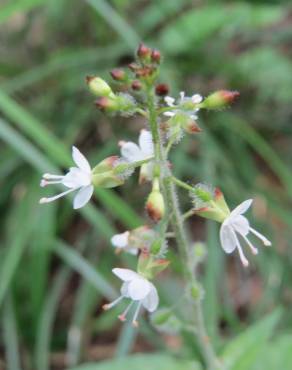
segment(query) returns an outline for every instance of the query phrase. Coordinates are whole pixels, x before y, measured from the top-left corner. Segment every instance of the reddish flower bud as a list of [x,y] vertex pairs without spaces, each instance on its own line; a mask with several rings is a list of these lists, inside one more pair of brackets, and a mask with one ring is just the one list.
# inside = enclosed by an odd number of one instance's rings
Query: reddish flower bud
[[154,49],[153,51],[152,49],[151,58],[152,62],[158,63],[159,64],[161,60],[161,54],[159,50]]
[[140,44],[138,47],[137,51],[137,55],[140,59],[144,59],[148,58],[151,54],[151,49],[146,46],[145,44],[141,43]]
[[141,90],[142,86],[142,83],[138,80],[134,80],[131,85],[132,89],[135,90]]
[[103,111],[111,111],[116,109],[117,107],[116,103],[113,99],[106,97],[101,97],[95,101],[95,106]]
[[202,130],[199,126],[197,122],[192,119],[188,119],[185,123],[184,121],[183,127],[186,132],[190,134],[195,134],[201,132]]
[[147,77],[152,75],[154,71],[154,68],[149,66],[145,66],[145,67],[140,68],[135,71],[136,73],[136,77],[139,78]]
[[151,192],[148,197],[146,204],[146,210],[149,216],[154,222],[158,222],[161,220],[165,213],[165,205],[163,196],[161,193],[159,189],[159,183],[158,179],[155,179],[153,183],[153,188]]
[[229,105],[235,101],[235,99],[239,97],[240,93],[237,91],[219,90],[208,96],[204,101],[202,105],[206,108],[211,109],[216,109],[225,107]]
[[134,72],[140,68],[138,64],[134,62],[130,63],[129,62],[128,67],[129,69]]
[[169,87],[168,85],[164,83],[162,83],[158,84],[155,88],[155,91],[156,95],[160,96],[164,96],[168,94],[169,92]]
[[120,69],[113,69],[110,73],[113,79],[117,81],[124,81],[126,78],[126,74],[124,70]]

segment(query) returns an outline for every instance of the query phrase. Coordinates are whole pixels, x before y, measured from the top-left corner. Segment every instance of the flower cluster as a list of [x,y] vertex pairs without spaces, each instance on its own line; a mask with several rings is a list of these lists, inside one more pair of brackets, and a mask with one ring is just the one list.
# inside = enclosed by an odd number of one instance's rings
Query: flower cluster
[[[196,215],[220,222],[220,239],[223,250],[229,254],[236,249],[244,266],[248,266],[248,261],[243,252],[242,243],[246,244],[255,255],[258,251],[248,237],[253,235],[266,246],[271,245],[270,241],[250,226],[249,221],[243,215],[251,205],[252,200],[244,201],[231,212],[221,191],[206,184],[189,185],[173,177],[168,155],[174,144],[178,143],[183,134],[196,134],[201,132],[198,122],[199,109],[220,109],[232,103],[239,93],[230,91],[220,90],[204,98],[197,93],[188,97],[183,91],[177,100],[169,95],[169,86],[158,80],[161,57],[160,52],[141,44],[136,52],[136,60],[125,69],[118,68],[111,71],[111,75],[117,86],[117,91],[113,91],[112,87],[100,77],[96,76],[87,77],[86,81],[91,92],[96,98],[95,104],[97,108],[106,113],[119,113],[123,115],[139,114],[145,119],[146,125],[139,134],[138,143],[122,140],[118,143],[120,148],[120,155],[113,155],[91,167],[84,155],[73,145],[72,156],[75,166],[70,168],[65,175],[44,173],[40,184],[43,188],[52,184],[68,188],[54,196],[41,198],[39,203],[48,203],[74,192],[73,208],[78,209],[86,205],[93,195],[95,187],[113,188],[123,185],[136,168],[140,169],[139,180],[140,185],[147,183],[151,186],[145,204],[150,226],[143,226],[114,235],[110,242],[117,252],[128,252],[137,258],[137,272],[124,268],[113,268],[113,273],[122,280],[121,295],[111,303],[104,305],[104,309],[109,309],[124,299],[131,301],[119,318],[124,321],[134,305],[133,325],[137,326],[137,318],[141,307],[153,313],[158,306],[159,300],[157,290],[151,281],[170,264],[167,258],[167,238],[173,234],[180,241],[175,232],[177,222],[182,223],[186,218],[181,217],[175,200],[169,200],[169,193],[174,192],[172,186],[177,185],[187,190],[192,198],[193,207],[186,215]],[[192,267],[192,261],[182,261]],[[169,231],[171,218],[173,229]],[[192,257],[187,250],[186,255]]]

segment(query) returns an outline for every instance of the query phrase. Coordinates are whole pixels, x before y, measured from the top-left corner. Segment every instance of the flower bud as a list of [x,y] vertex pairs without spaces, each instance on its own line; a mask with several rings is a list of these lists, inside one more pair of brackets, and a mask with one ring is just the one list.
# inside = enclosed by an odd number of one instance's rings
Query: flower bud
[[204,294],[203,288],[197,283],[193,283],[190,288],[191,292],[191,296],[196,300],[198,301],[202,299]]
[[161,60],[161,54],[159,50],[155,49],[153,50],[152,50],[151,54],[151,58],[152,62],[159,64]]
[[97,187],[110,188],[111,188],[122,185],[124,183],[124,179],[115,172],[115,169],[117,165],[119,158],[116,156],[112,156],[107,158],[102,161],[96,166],[94,168],[92,171],[92,184]]
[[166,96],[169,92],[169,87],[168,85],[164,83],[159,83],[161,84],[156,85],[155,90],[156,95],[159,96]]
[[115,96],[112,90],[108,84],[102,79],[100,77],[88,76],[86,77],[86,81],[91,92],[98,97],[113,97]]
[[202,130],[199,126],[197,122],[189,117],[185,117],[187,118],[182,122],[182,126],[186,133],[187,132],[189,134],[195,134],[201,132]]
[[161,332],[169,334],[175,334],[181,331],[183,326],[182,322],[178,319],[170,309],[166,308],[161,308],[151,315],[151,322],[155,328]]
[[150,57],[151,53],[151,49],[144,44],[142,43],[140,43],[137,50],[137,55],[140,59],[144,60],[149,58],[147,57]]
[[128,68],[133,72],[134,72],[140,68],[139,64],[138,64],[134,62],[128,64]]
[[235,101],[235,99],[239,97],[240,93],[238,91],[218,90],[220,91],[215,92],[210,95],[203,101],[202,105],[204,108],[211,109],[218,109],[223,108],[229,105]]
[[164,270],[169,266],[170,262],[169,260],[165,259],[154,259],[148,267],[151,272],[152,276],[156,276],[156,275]]
[[127,76],[126,72],[122,69],[120,69],[116,68],[118,69],[113,69],[110,73],[113,79],[117,81],[125,81],[127,77]]
[[142,86],[142,83],[138,80],[134,80],[131,85],[132,89],[135,90],[141,90]]
[[117,111],[119,107],[116,100],[111,98],[105,97],[101,97],[95,101],[95,106],[102,111],[111,112]]
[[146,204],[146,209],[149,216],[154,222],[158,222],[161,220],[165,213],[165,207],[163,195],[161,193],[159,187],[159,183],[158,179],[155,179],[153,183],[153,188],[149,196],[148,197]]
[[231,213],[225,201],[223,194],[220,189],[216,188],[213,192],[204,189],[204,185],[200,184],[193,189],[196,189],[196,193],[193,198],[195,206],[194,213],[202,217],[220,222],[220,223],[224,221],[226,217]]

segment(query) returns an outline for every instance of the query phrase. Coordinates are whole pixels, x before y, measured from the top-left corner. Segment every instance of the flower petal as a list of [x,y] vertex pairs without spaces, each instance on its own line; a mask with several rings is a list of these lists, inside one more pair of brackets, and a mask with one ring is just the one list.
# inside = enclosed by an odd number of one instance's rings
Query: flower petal
[[174,112],[169,111],[162,113],[166,116],[171,117],[175,116],[176,113]]
[[77,209],[81,208],[87,204],[90,199],[93,193],[94,189],[95,188],[91,185],[87,185],[89,186],[82,187],[78,192],[74,198],[73,204],[73,208],[76,209]]
[[236,247],[237,241],[235,233],[231,226],[223,223],[221,226],[220,231],[220,239],[221,245],[224,251],[229,254],[230,253],[232,253]]
[[125,282],[130,281],[134,279],[140,278],[140,275],[137,273],[129,269],[118,268],[114,268],[112,271],[115,275]]
[[233,217],[231,216],[229,223],[238,233],[244,236],[246,236],[249,232],[249,221],[244,216],[240,215]]
[[201,95],[199,94],[194,94],[191,98],[192,102],[195,104],[200,103],[202,100],[203,99]]
[[86,186],[90,185],[91,181],[91,175],[76,167],[71,167],[68,173],[63,177],[62,182],[66,187],[73,188],[77,188]]
[[74,146],[72,148],[72,156],[74,161],[78,167],[82,170],[87,173],[91,173],[91,168],[87,160],[83,154]]
[[183,101],[185,96],[185,92],[183,91],[181,91],[180,94],[181,103]]
[[149,293],[142,301],[143,306],[150,312],[152,312],[156,310],[159,302],[159,299],[156,287],[151,283],[150,284],[150,291]]
[[135,161],[143,160],[144,158],[143,154],[140,148],[135,143],[131,142],[127,142],[123,144],[121,148],[121,153],[124,158],[130,162],[137,162]]
[[139,145],[145,157],[149,157],[153,156],[154,150],[153,142],[152,137],[152,133],[151,135],[150,131],[142,129],[139,138]]
[[175,101],[175,98],[168,96],[167,95],[164,99],[168,106],[173,106]]
[[122,296],[127,297],[125,298],[129,298],[129,293],[128,288],[129,286],[129,282],[124,282],[121,287],[120,291]]
[[230,214],[230,217],[236,216],[242,214],[246,212],[251,205],[253,201],[253,199],[248,199],[250,200],[246,200],[238,205]]
[[146,279],[139,277],[134,279],[129,283],[129,285],[128,290],[130,298],[133,300],[141,300],[143,299],[149,294],[151,287],[150,283]]
[[129,235],[129,231],[124,231],[126,232],[114,235],[111,239],[111,242],[114,247],[123,248],[127,246],[128,245]]

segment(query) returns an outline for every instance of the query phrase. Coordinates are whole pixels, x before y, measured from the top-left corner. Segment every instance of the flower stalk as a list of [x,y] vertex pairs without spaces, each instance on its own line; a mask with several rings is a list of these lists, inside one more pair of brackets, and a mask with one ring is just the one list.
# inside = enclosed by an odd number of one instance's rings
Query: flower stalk
[[180,211],[179,202],[176,194],[175,183],[178,183],[173,176],[167,162],[166,151],[162,142],[161,135],[158,123],[158,114],[155,107],[154,92],[150,86],[147,90],[147,102],[149,113],[149,122],[154,144],[154,151],[155,161],[160,163],[164,175],[161,179],[161,188],[165,198],[165,202],[168,208],[168,214],[171,214],[171,222],[175,238],[178,246],[182,261],[185,267],[184,271],[187,284],[187,297],[193,311],[196,325],[194,326],[193,331],[197,339],[207,366],[209,370],[213,370],[222,369],[221,365],[218,359],[210,341],[205,327],[200,295],[195,298],[191,293],[191,286],[199,286],[196,275],[196,272],[191,263],[192,259],[190,255],[190,250],[188,237],[183,224],[184,219]]

